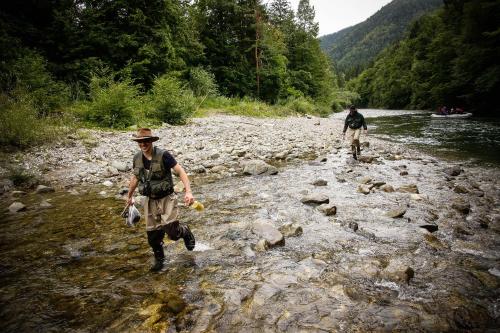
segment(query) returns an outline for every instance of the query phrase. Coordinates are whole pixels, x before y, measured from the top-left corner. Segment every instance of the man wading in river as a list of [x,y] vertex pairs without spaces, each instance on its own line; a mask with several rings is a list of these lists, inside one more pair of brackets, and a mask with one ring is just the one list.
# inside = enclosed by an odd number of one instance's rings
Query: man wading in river
[[365,136],[367,133],[367,126],[364,118],[362,114],[358,113],[356,108],[353,104],[350,108],[349,113],[345,120],[343,131],[343,137],[345,137],[346,132],[349,128],[348,136],[351,141],[351,147],[353,155],[353,158],[357,160],[357,158],[360,153],[360,140],[359,142],[361,131],[361,126],[365,131]]
[[133,175],[130,181],[127,203],[127,207],[134,203],[133,194],[137,186],[140,194],[146,196],[144,204],[144,211],[148,241],[153,251],[155,262],[150,271],[160,271],[163,267],[164,258],[163,241],[165,234],[174,241],[183,238],[186,247],[190,252],[195,246],[195,238],[187,225],[180,223],[177,219],[178,210],[177,201],[177,195],[174,191],[171,168],[178,174],[185,188],[184,203],[189,206],[195,201],[191,191],[190,184],[187,174],[170,153],[166,151],[153,146],[153,142],[158,140],[158,137],[153,135],[150,129],[140,128],[132,139],[137,142],[141,151],[136,153],[133,160]]

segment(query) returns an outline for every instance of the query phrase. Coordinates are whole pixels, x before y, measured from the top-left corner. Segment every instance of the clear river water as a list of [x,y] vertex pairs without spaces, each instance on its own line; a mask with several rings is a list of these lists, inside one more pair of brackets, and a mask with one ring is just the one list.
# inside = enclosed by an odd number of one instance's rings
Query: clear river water
[[[182,207],[181,220],[190,226],[197,238],[196,250],[188,253],[181,242],[165,241],[166,267],[158,274],[148,273],[151,257],[142,221],[137,227],[127,227],[119,216],[124,204],[116,189],[100,185],[78,185],[70,190],[61,188],[52,193],[12,193],[3,195],[0,208],[0,332],[403,332],[494,332],[500,328],[500,281],[499,198],[495,168],[470,167],[456,177],[447,177],[438,158],[409,153],[403,148],[372,140],[361,154],[377,156],[374,163],[358,163],[350,157],[349,148],[334,139],[327,155],[315,160],[276,163],[280,173],[272,176],[192,177],[194,196],[206,205],[203,213]],[[498,122],[485,123],[476,119],[448,122],[430,120],[430,114],[362,110],[374,135],[420,147],[433,153],[458,158],[465,152],[482,163],[498,163],[498,157],[484,150],[491,145],[498,152]],[[301,232],[287,237],[284,246],[263,250],[257,247],[260,237],[253,230],[254,222],[263,218],[277,228],[292,223],[301,227]],[[336,214],[327,216],[314,205],[302,204],[301,199],[308,194],[324,194],[336,208]],[[13,201],[22,201],[28,208],[20,213],[9,213],[7,208]],[[470,204],[465,213],[449,204],[451,200],[463,200]],[[396,209],[404,211],[396,219],[387,214]],[[363,184],[370,189],[367,195],[359,192]],[[467,189],[466,193],[453,192],[459,185]],[[387,183],[393,191],[380,189]],[[490,145],[481,145],[486,137]],[[320,179],[324,186],[314,185]],[[333,116],[343,119],[344,113]]]
[[394,111],[372,110],[359,110],[367,119],[370,132],[386,140],[402,143],[415,147],[436,156],[456,160],[466,160],[483,165],[485,164],[495,166],[500,165],[500,119],[475,117],[464,119],[447,119],[432,118],[429,112],[407,111]]

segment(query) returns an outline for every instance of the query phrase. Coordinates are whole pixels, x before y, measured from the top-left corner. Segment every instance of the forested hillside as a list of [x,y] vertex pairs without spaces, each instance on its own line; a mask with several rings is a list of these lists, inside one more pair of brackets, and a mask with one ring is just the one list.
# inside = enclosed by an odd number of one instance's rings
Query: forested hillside
[[347,79],[354,77],[362,71],[383,49],[399,39],[403,38],[404,33],[410,23],[418,17],[443,5],[443,0],[394,0],[365,21],[354,26],[347,28],[335,33],[321,37],[321,47],[331,58],[339,71],[344,73]]
[[15,126],[20,118],[44,128],[44,123],[53,124],[55,120],[68,119],[84,125],[121,128],[136,124],[182,123],[201,107],[227,109],[242,104],[257,115],[273,105],[283,106],[278,112],[291,112],[327,114],[340,105],[335,93],[336,80],[327,57],[320,48],[314,10],[308,0],[301,0],[297,12],[293,11],[288,0],[263,1],[259,0],[154,0],[146,1],[124,0],[76,0],[54,1],[25,0],[21,1],[5,1],[0,4],[0,95],[2,143],[24,145],[25,126]]
[[386,108],[423,109],[434,109],[440,105],[457,106],[483,114],[496,115],[500,93],[500,65],[499,61],[500,47],[500,0],[447,0],[443,9],[434,14],[423,17],[412,25],[407,38],[383,51],[374,64],[348,85],[361,94],[361,105]]

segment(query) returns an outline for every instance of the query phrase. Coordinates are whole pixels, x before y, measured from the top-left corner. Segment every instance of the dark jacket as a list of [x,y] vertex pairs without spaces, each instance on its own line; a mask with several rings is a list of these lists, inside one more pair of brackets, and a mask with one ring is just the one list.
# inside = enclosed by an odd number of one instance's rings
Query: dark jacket
[[366,130],[367,126],[364,118],[363,115],[357,112],[352,113],[354,114],[349,113],[345,120],[345,122],[343,132],[344,134],[347,130],[347,126],[348,127],[352,129],[358,129],[362,127]]

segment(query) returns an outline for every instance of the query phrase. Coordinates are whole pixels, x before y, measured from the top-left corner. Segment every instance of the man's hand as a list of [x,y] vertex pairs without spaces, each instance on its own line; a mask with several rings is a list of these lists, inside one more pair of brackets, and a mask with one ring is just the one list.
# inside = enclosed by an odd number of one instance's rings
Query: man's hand
[[365,129],[364,132],[365,135],[369,134],[368,133],[368,129]]
[[127,207],[133,205],[135,202],[133,195],[132,197],[128,197],[126,203],[126,205]]
[[184,198],[184,202],[186,206],[190,206],[194,201],[194,198],[191,192],[190,191],[186,191]]
[[344,131],[341,135],[342,140],[345,140],[345,133]]

